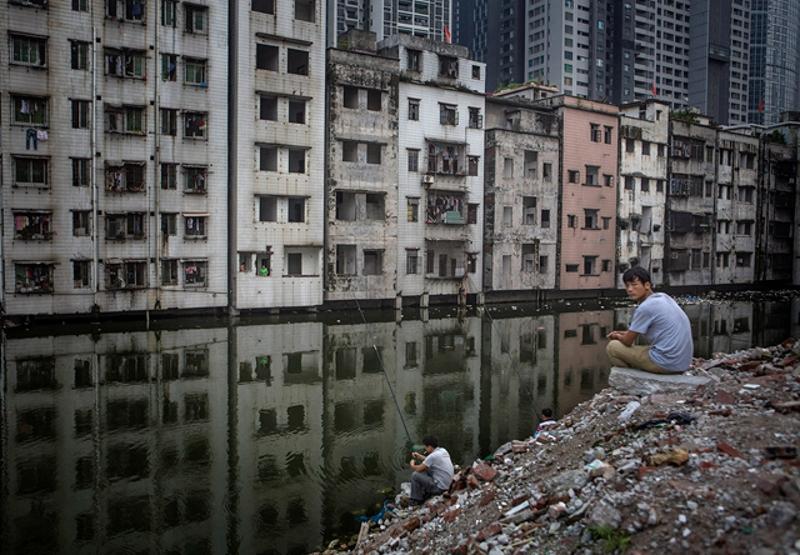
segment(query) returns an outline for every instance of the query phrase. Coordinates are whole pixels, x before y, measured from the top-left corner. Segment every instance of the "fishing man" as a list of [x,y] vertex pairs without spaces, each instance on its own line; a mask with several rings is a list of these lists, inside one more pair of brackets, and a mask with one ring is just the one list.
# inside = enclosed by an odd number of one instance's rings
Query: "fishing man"
[[[686,314],[668,294],[654,292],[649,272],[640,267],[633,267],[622,275],[628,296],[637,303],[628,331],[614,331],[608,334],[607,353],[612,366],[640,369],[651,373],[666,374],[683,372],[689,368],[692,359],[693,349],[690,322]],[[634,345],[635,340],[641,333],[648,341],[650,345]]]
[[412,452],[413,459],[409,463],[412,470],[411,491],[410,498],[413,503],[420,504],[430,497],[441,494],[449,490],[454,474],[454,468],[448,451],[438,445],[438,440],[433,436],[428,436],[422,439],[426,456],[416,452]]

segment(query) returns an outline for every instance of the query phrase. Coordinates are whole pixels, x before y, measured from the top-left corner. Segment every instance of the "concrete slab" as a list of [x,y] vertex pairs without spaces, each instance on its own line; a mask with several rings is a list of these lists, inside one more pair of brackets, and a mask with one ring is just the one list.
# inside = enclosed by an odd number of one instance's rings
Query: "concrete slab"
[[711,382],[710,378],[680,374],[655,374],[631,368],[612,367],[609,376],[609,385],[614,388],[626,394],[643,396],[658,393],[667,393],[679,391],[690,391],[700,386]]

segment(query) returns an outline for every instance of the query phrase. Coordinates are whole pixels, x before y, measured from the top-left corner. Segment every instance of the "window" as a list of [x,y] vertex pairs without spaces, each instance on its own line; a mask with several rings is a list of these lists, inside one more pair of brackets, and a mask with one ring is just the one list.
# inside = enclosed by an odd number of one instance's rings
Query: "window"
[[602,217],[602,225],[604,230],[606,230],[610,228],[610,224],[611,218],[609,217]]
[[383,272],[383,250],[365,250],[363,251],[364,257],[364,264],[363,275],[381,275]]
[[174,190],[177,186],[177,164],[173,163],[161,163],[160,174],[160,185],[162,190]]
[[177,135],[177,109],[161,108],[159,112],[160,116],[160,131],[162,135],[173,136]]
[[475,79],[481,79],[481,67],[478,65],[472,65],[472,78]]
[[611,270],[611,260],[604,259],[603,261],[602,259],[602,271],[605,272],[610,272]]
[[207,177],[208,169],[204,166],[184,166],[185,182],[184,193],[201,194],[205,194],[207,191]]
[[753,203],[754,188],[752,187],[738,187],[738,199],[740,202]]
[[418,172],[419,156],[419,149],[407,149],[407,170],[410,172]]
[[184,58],[184,84],[206,87],[206,75],[207,61],[203,59],[188,58]]
[[597,166],[589,166],[585,166],[586,176],[586,180],[585,185],[590,186],[600,186],[599,176],[599,172],[600,168]]
[[[29,126],[47,126],[49,121],[48,106],[48,99],[45,97],[22,96],[12,95],[14,123]],[[30,148],[27,144],[26,138],[26,148]]]
[[161,259],[161,284],[165,286],[176,285],[178,284],[178,261],[173,259]]
[[161,0],[161,24],[162,26],[175,28],[177,21],[177,0]]
[[539,258],[539,273],[545,274],[548,270],[548,256],[544,255],[540,255]]
[[514,177],[514,159],[506,156],[503,160],[504,163],[503,168],[503,178],[510,179]]
[[110,18],[133,22],[142,23],[145,19],[145,0],[106,0],[106,15]]
[[753,221],[738,221],[736,224],[736,233],[739,235],[743,235],[750,236],[752,233],[752,227]]
[[208,8],[204,6],[185,4],[185,32],[193,34],[207,34]]
[[469,107],[469,127],[475,129],[481,129],[483,126],[483,117],[480,112],[480,108]]
[[596,275],[596,266],[597,256],[583,256],[584,264],[584,270],[583,275]]
[[385,220],[385,196],[381,193],[368,193],[365,195],[366,213],[366,220],[381,221]]
[[584,216],[585,218],[584,229],[599,229],[599,223],[598,219],[599,209],[584,209]]
[[40,158],[17,156],[12,157],[14,168],[14,186],[19,187],[41,187],[45,188],[49,187],[49,159],[45,158]]
[[[42,263],[31,263],[29,264],[15,264],[15,292],[26,294],[45,294],[53,292],[53,277],[54,265]],[[18,390],[23,389],[18,386]]]
[[635,151],[635,140],[633,139],[626,139],[626,152],[629,153],[634,153]]
[[71,102],[71,111],[72,129],[88,129],[89,125],[90,101],[84,100],[77,100],[73,99]]
[[72,262],[73,268],[73,288],[77,289],[90,287],[90,261],[86,260],[75,260]]
[[288,114],[288,119],[289,123],[306,124],[306,101],[302,99],[289,99],[288,104],[289,113]]
[[439,55],[439,77],[454,79],[457,79],[459,74],[459,69],[458,58],[455,57]]
[[473,203],[469,203],[467,206],[467,224],[477,224],[479,204]]
[[287,262],[287,270],[286,275],[291,276],[299,276],[303,274],[302,265],[302,253],[290,253],[292,252],[286,254]]
[[457,106],[453,105],[440,103],[440,124],[454,126],[458,125],[458,113]]
[[145,78],[146,65],[144,52],[131,50],[105,49],[105,56],[106,74],[112,76],[120,78],[128,78],[141,79]]
[[541,227],[544,228],[549,228],[550,226],[550,210],[548,209],[543,209],[541,212]]
[[89,43],[84,41],[70,40],[70,47],[71,69],[76,70],[88,70],[89,50]]
[[52,237],[52,213],[48,211],[24,211],[26,212],[12,211],[14,226],[14,238],[20,240],[50,240]]
[[664,191],[664,186],[665,180],[660,179],[656,181],[656,192],[661,193],[665,192]]
[[635,178],[631,176],[625,176],[624,186],[626,190],[630,190],[632,191],[634,190],[635,182]]
[[542,177],[545,182],[550,182],[552,178],[552,163],[548,162],[544,162],[542,165]]
[[258,220],[261,222],[277,222],[277,197],[271,196],[258,196],[258,205],[259,211]]
[[144,213],[128,213],[116,214],[106,213],[106,240],[144,239],[145,234],[145,223]]
[[177,75],[177,56],[174,54],[167,54],[161,53],[161,79],[164,81],[176,81]]
[[273,15],[275,14],[275,0],[252,0],[251,7],[252,10],[258,12]]
[[47,63],[46,53],[47,47],[47,39],[28,35],[10,34],[11,46],[11,63],[36,67],[46,67]]
[[378,90],[371,89],[367,89],[367,109],[370,111],[381,111],[382,107],[382,91]]
[[279,49],[277,46],[262,44],[256,44],[256,68],[261,70],[278,71]]
[[571,183],[578,183],[580,178],[580,172],[576,170],[568,170],[568,182]]
[[72,186],[85,187],[89,185],[90,167],[90,159],[76,158],[71,159],[72,167]]
[[529,243],[527,244],[522,244],[521,271],[527,273],[531,273],[535,271],[535,264],[537,245]]
[[290,48],[287,51],[287,73],[291,74],[308,76],[309,72],[309,52]]
[[503,222],[503,227],[513,227],[513,207],[509,206],[504,206],[502,214]]
[[650,178],[642,177],[640,183],[640,188],[641,192],[649,192],[649,179]]
[[78,12],[88,12],[88,0],[72,0],[72,10]]
[[207,136],[207,113],[203,112],[186,112],[184,115],[184,137],[191,139],[205,139]]
[[160,213],[160,224],[161,232],[163,236],[175,236],[177,233],[177,215],[174,213]]
[[642,155],[645,156],[650,156],[650,142],[646,141],[642,141]]
[[[208,264],[207,261],[184,261],[183,265],[184,285],[188,287],[203,287],[207,285]],[[187,357],[188,359],[189,353],[188,352]]]
[[289,173],[298,173],[302,174],[306,173],[306,149],[290,148],[288,150],[288,157],[289,165],[288,169]]
[[418,249],[406,249],[406,275],[413,275],[418,274],[418,266],[419,258]]
[[367,164],[381,164],[382,145],[378,143],[367,143]]
[[315,0],[295,0],[295,19],[300,21],[313,22],[315,21]]
[[261,120],[273,121],[277,121],[278,101],[276,96],[260,95],[260,103],[259,116]]
[[421,66],[422,52],[418,50],[406,49],[407,59],[407,70],[417,72],[421,71]]
[[479,176],[479,168],[480,156],[467,156],[468,168],[468,176]]
[[336,273],[339,275],[356,275],[356,249],[355,245],[337,245],[336,250]]
[[300,223],[305,222],[305,197],[288,197],[288,214],[287,221],[291,223]]
[[577,218],[574,214],[571,214],[567,215],[567,227],[570,228],[576,228],[577,226]]
[[145,190],[145,162],[136,162],[114,163],[107,162],[105,169],[105,190],[111,192],[117,193],[140,192]]
[[536,225],[536,197],[529,197],[525,196],[527,197],[523,197],[523,225]]
[[407,222],[419,222],[419,205],[420,199],[416,197],[407,197]]
[[613,127],[608,126],[604,126],[604,143],[606,144],[610,144],[612,143],[613,135]]
[[87,210],[76,210],[72,212],[72,235],[75,237],[88,237],[91,232],[91,213]]
[[574,272],[578,272],[579,266],[578,264],[566,264],[566,272],[572,273]]
[[419,119],[420,100],[416,99],[408,99],[408,120],[416,121],[420,120]]
[[736,267],[744,267],[748,268],[751,267],[751,263],[752,253],[746,252],[737,252],[735,256],[736,256]]
[[145,134],[144,117],[144,108],[136,106],[124,106],[120,107],[110,106],[106,106],[105,112],[106,126],[106,132],[111,133],[134,134]]
[[259,167],[260,171],[277,171],[277,159],[278,149],[274,146],[263,146],[259,148]]
[[184,215],[184,236],[187,238],[206,238],[206,224],[207,216]]
[[601,130],[599,124],[591,123],[590,126],[590,141],[599,143],[601,139]]

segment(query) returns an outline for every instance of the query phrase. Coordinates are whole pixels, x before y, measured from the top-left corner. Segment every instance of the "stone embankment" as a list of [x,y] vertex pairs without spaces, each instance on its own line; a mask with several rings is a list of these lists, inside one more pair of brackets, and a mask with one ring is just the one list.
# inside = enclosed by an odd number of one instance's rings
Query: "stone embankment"
[[326,552],[389,553],[658,553],[740,553],[757,554],[800,553],[800,341],[788,340],[779,346],[750,349],[695,362],[689,374],[698,377],[694,384],[655,386],[612,371],[609,387],[576,408],[536,441],[516,441],[499,448],[491,461],[479,461],[458,473],[452,491],[415,509],[396,509],[348,543],[333,542]]

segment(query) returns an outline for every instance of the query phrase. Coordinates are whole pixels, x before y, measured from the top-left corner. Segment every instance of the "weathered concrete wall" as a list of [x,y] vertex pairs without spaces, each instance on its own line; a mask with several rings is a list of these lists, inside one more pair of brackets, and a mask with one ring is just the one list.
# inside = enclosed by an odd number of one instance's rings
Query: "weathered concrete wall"
[[[397,243],[397,218],[405,215],[398,212],[398,120],[399,64],[397,60],[369,54],[330,49],[329,54],[327,88],[328,115],[327,122],[327,168],[326,187],[325,300],[385,299],[394,298],[398,270],[404,268],[406,260],[398,258]],[[343,193],[358,195],[355,221],[348,221],[337,215],[337,196]],[[346,272],[337,272],[337,249],[338,245],[355,245],[356,263]],[[381,219],[368,219],[364,201],[366,193],[379,193],[383,199],[383,215]],[[381,274],[365,275],[364,249],[377,250],[383,253]],[[357,107],[345,107],[344,102],[344,87],[356,90]],[[344,161],[345,140],[358,145],[355,161]],[[367,156],[368,145],[380,145],[380,163],[369,163]],[[368,94],[380,94],[380,107],[368,105]]]

